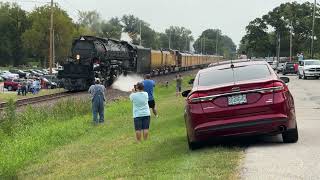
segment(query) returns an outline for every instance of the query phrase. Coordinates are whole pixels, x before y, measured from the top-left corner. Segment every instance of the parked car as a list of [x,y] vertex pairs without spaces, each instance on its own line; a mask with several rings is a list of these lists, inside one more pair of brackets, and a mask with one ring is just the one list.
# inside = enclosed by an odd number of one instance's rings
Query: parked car
[[293,143],[298,141],[298,131],[295,113],[294,101],[286,83],[290,82],[288,77],[283,77],[279,78],[268,63],[264,61],[246,61],[248,62],[225,63],[221,63],[199,71],[194,81],[192,90],[185,91],[181,94],[186,98],[185,119],[189,149],[194,149],[199,147],[199,142],[219,137],[246,135],[269,135],[282,134],[283,142],[288,143]]
[[291,62],[288,62],[284,64],[284,69],[283,67],[282,73],[283,75],[290,74],[297,74],[297,72],[295,68],[295,63]]
[[56,75],[46,75],[43,77],[50,81],[56,83],[57,87],[59,88],[63,88],[63,83],[62,79],[58,79]]
[[19,75],[14,73],[12,73],[8,71],[3,71],[0,76],[4,79],[6,80],[9,79],[18,79],[19,77]]
[[22,71],[23,70],[13,69],[9,71],[12,73],[14,73],[19,75],[19,78],[26,78],[30,76],[30,73]]
[[32,76],[34,76],[38,77],[43,76],[43,74],[36,71],[32,69],[28,70],[28,72],[30,72]]
[[14,79],[12,80],[6,80],[4,83],[4,88],[8,89],[8,91],[14,91],[18,90],[19,83],[22,82],[18,79]]
[[37,69],[33,70],[39,73],[39,74],[46,75],[47,73],[41,70]]
[[277,65],[276,69],[278,73],[282,72],[285,64],[287,62],[279,62]]
[[320,76],[320,61],[318,60],[302,60],[304,61],[299,61],[298,73],[299,79],[307,79],[308,77],[312,77],[319,78]]
[[54,89],[58,87],[57,84],[57,83],[51,81],[44,77],[43,76],[42,81],[46,82],[45,83],[44,85],[49,89]]
[[278,61],[274,60],[276,61],[273,61],[272,66],[271,64],[272,69],[276,70],[277,68]]

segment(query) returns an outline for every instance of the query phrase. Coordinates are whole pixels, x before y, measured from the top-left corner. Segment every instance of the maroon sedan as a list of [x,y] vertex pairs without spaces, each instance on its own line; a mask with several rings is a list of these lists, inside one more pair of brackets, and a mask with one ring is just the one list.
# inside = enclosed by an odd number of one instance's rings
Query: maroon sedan
[[197,148],[200,141],[209,140],[216,137],[248,135],[271,135],[282,134],[284,143],[293,143],[298,141],[298,132],[295,113],[294,100],[286,84],[290,79],[285,77],[279,78],[270,65],[264,61],[245,61],[226,62],[212,65],[209,68],[199,71],[194,80],[192,90],[183,92],[183,96],[187,98],[185,117],[189,149]]

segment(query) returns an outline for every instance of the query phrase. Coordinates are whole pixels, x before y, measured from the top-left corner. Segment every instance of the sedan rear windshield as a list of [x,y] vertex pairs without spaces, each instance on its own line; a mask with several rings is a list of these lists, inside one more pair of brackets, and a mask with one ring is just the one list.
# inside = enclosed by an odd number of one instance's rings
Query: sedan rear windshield
[[266,65],[262,64],[254,64],[256,65],[241,66],[233,68],[217,69],[213,69],[212,71],[208,71],[200,74],[199,79],[199,85],[202,86],[209,86],[222,84],[235,82],[251,80],[258,79],[262,79],[267,77],[271,75],[269,68]]

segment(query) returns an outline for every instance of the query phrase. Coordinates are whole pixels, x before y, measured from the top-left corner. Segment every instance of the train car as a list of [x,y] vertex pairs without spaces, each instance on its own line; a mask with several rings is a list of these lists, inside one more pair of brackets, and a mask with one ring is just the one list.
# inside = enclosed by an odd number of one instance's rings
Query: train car
[[174,52],[175,51],[167,50],[163,50],[162,53],[163,60],[163,64],[165,72],[166,73],[173,72],[175,70],[176,62],[176,56]]
[[114,79],[121,74],[133,73],[157,75],[173,72],[187,70],[195,68],[204,67],[211,63],[214,63],[219,61],[224,57],[218,56],[193,54],[181,52],[177,50],[164,49],[160,50],[154,50],[122,41],[111,39],[107,39],[91,36],[82,36],[72,42],[71,57],[67,59],[66,63],[62,65],[64,70],[59,71],[58,78],[62,79],[65,89],[72,91],[87,90],[93,83],[95,78],[100,78],[105,85],[111,85]]

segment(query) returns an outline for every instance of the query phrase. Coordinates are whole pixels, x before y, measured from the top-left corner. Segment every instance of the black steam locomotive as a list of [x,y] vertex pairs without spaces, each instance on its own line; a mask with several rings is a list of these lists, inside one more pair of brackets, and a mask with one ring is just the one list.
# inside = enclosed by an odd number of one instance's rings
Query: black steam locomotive
[[62,79],[65,89],[72,91],[76,91],[87,90],[93,83],[95,78],[99,78],[106,85],[111,85],[117,76],[131,72],[138,73],[149,73],[153,75],[156,75],[168,73],[175,71],[185,70],[196,67],[207,66],[208,64],[216,62],[222,59],[222,56],[202,55],[183,53],[173,50],[162,50],[158,51],[129,43],[125,41],[121,41],[112,39],[107,39],[90,36],[81,36],[80,38],[73,41],[71,52],[72,56],[68,58],[66,63],[62,67],[64,68],[58,72],[58,78]]
[[106,39],[90,36],[83,36],[73,41],[71,52],[72,55],[62,67],[64,67],[58,73],[58,78],[62,79],[65,89],[72,91],[79,90],[87,90],[91,84],[93,84],[95,78],[100,78],[105,85],[110,85],[117,76],[123,73],[132,72],[139,72],[144,73],[136,66],[142,67],[143,58],[146,58],[143,56],[144,52],[151,50],[138,46],[134,45],[124,41],[120,41],[112,39]]

